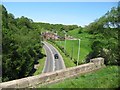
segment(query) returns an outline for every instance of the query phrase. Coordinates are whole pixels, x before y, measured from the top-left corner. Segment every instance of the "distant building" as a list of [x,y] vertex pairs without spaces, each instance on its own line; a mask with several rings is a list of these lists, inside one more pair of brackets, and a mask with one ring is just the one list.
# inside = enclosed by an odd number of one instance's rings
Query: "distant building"
[[57,35],[57,33],[48,32],[44,32],[43,34],[42,32],[43,39],[47,40],[51,39],[56,40],[66,40],[64,39],[68,40],[72,40],[75,39],[71,36],[61,37]]
[[43,32],[45,33],[42,33],[43,38],[47,40],[51,39],[55,40],[59,39],[59,36],[55,33],[47,32]]

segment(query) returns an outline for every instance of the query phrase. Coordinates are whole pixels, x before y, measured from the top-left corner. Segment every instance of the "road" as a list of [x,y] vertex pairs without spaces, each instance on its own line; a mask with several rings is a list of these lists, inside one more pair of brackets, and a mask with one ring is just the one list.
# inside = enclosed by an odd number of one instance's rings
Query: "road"
[[[43,48],[45,49],[46,55],[47,56],[46,59],[43,71],[41,72],[43,73],[52,72],[58,70],[66,68],[65,67],[65,65],[62,57],[58,51],[57,49],[47,42],[43,42],[44,44]],[[59,56],[59,58],[57,59],[54,58],[54,54],[58,54]]]

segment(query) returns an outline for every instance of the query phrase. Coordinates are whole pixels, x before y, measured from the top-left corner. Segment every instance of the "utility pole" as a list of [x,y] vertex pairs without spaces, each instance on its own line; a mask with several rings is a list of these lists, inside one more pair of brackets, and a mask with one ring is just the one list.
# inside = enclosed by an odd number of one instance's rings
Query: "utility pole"
[[71,48],[72,49],[71,52],[71,61],[73,58],[73,50],[74,52],[73,47],[74,49],[73,44],[74,43],[73,41]]
[[65,54],[66,46],[66,32],[65,35],[65,41],[64,48],[64,52]]
[[79,40],[78,49],[78,54],[77,65],[78,66],[79,57],[80,53],[80,39],[77,40]]
[[59,43],[60,48],[61,47],[61,43],[60,36],[59,36],[57,31],[56,31]]
[[64,48],[64,52],[65,54],[66,46],[66,31],[64,29],[65,37]]
[[60,41],[60,47],[61,45],[61,39]]

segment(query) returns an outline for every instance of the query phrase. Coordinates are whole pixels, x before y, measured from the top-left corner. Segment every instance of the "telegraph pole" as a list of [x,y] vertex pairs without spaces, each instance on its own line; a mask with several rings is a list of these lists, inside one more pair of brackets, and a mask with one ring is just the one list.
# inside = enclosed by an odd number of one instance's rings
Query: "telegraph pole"
[[65,35],[65,41],[64,48],[64,52],[65,54],[66,46],[66,32]]
[[80,53],[80,39],[77,40],[79,40],[78,49],[78,54],[77,65],[78,66],[79,57]]
[[72,48],[71,53],[71,61],[73,58],[73,50],[74,52],[73,47],[74,49],[73,44],[75,42],[72,42],[71,50]]

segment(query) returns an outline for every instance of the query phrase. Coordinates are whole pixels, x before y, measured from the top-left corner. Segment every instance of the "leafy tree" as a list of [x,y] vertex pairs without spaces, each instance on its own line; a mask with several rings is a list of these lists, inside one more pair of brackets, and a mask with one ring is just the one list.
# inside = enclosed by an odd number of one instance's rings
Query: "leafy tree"
[[[39,29],[30,18],[29,20],[28,18],[23,16],[20,18],[15,18],[13,14],[7,12],[6,8],[3,5],[2,7],[2,26],[2,51],[3,55],[2,62],[3,60],[2,67],[3,70],[2,75],[2,81],[6,81],[21,78],[31,75],[32,70],[34,69],[34,65],[35,61],[42,57],[41,51],[42,45],[41,46],[40,31]],[[12,70],[12,74],[11,72]]]
[[94,38],[92,42],[93,42],[92,46],[92,50],[93,50],[90,55],[92,55],[92,57],[99,57],[101,56],[105,58],[105,63],[108,64],[118,64],[118,58],[119,60],[118,54],[119,50],[118,52],[118,37],[119,23],[120,21],[118,20],[119,12],[119,7],[120,9],[119,5],[116,9],[114,6],[111,10],[111,11],[108,12],[103,16],[94,22],[92,23],[88,26],[85,28],[87,29],[89,33],[94,35]]

